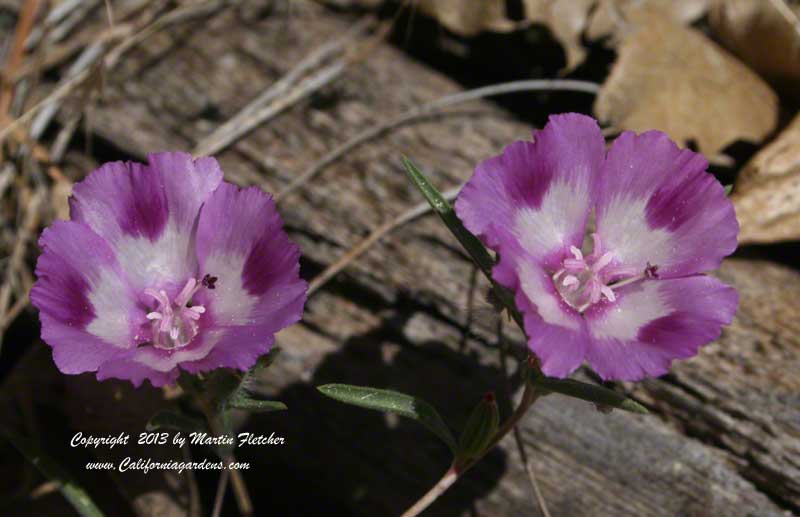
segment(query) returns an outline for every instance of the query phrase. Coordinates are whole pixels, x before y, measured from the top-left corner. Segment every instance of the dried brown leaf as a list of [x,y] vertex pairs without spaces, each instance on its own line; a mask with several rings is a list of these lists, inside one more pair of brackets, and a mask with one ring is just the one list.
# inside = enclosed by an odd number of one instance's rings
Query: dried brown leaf
[[419,0],[416,5],[424,13],[437,19],[444,27],[457,34],[464,36],[472,36],[484,31],[492,31],[503,32],[513,30],[517,24],[507,18],[505,0],[483,0],[479,1],[469,0]]
[[800,239],[800,115],[797,115],[791,124],[772,142],[755,155],[740,173],[732,199],[736,208],[741,228],[739,239],[741,243],[764,243]]
[[714,0],[710,10],[709,17],[711,28],[721,41],[747,64],[783,90],[797,94],[800,88],[800,4],[791,4],[785,0]]
[[631,29],[618,48],[618,58],[595,103],[594,109],[598,118],[618,128],[639,131],[658,128],[679,142],[695,141],[702,152],[712,157],[735,140],[759,142],[774,128],[777,119],[778,99],[769,86],[745,66],[699,32],[671,20],[658,10],[638,10],[629,17],[632,22]]
[[612,36],[627,29],[630,22],[628,18],[630,11],[646,8],[657,9],[672,20],[685,24],[689,24],[701,17],[708,9],[710,0],[598,0],[597,5],[587,31],[587,37],[591,40]]
[[710,0],[523,0],[524,22],[516,22],[508,19],[504,0],[416,0],[413,4],[426,14],[436,19],[449,30],[463,36],[472,36],[484,31],[506,32],[533,23],[542,24],[550,30],[555,38],[564,48],[567,61],[565,71],[572,70],[583,62],[586,56],[586,50],[582,43],[582,35],[586,32],[590,40],[614,35],[628,28],[628,12],[633,9],[648,8],[659,8],[665,15],[676,21],[687,24],[697,19],[707,11]]
[[567,62],[566,71],[573,69],[582,63],[586,56],[586,50],[582,43],[582,34],[586,32],[588,39],[593,40],[614,35],[628,28],[628,14],[631,9],[658,8],[665,15],[676,21],[688,24],[700,17],[707,11],[709,0],[523,0],[526,19],[531,22],[544,24],[550,29],[554,37],[564,46]]
[[545,25],[549,28],[555,38],[564,48],[567,63],[565,68],[567,71],[573,69],[582,63],[586,56],[586,51],[581,41],[581,36],[588,24],[590,11],[597,0],[524,0],[525,16],[528,21]]

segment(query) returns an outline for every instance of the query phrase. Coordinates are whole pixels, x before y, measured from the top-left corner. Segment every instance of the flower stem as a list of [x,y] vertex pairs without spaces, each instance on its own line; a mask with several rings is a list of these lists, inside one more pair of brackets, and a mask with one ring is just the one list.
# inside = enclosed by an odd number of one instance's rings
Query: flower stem
[[452,465],[440,480],[420,499],[410,508],[402,514],[402,517],[414,517],[418,515],[423,511],[450,487],[458,478],[459,474],[454,465]]
[[[251,516],[254,510],[246,484],[240,472],[234,469],[228,469],[230,476],[231,485],[233,490],[237,505],[242,516]],[[209,426],[212,435],[217,436],[224,434],[219,426],[218,421],[204,399],[200,398],[200,404]],[[224,457],[223,460],[227,466],[236,461],[234,454],[230,453]]]
[[539,396],[531,383],[526,381],[522,399],[512,415],[505,421],[487,447],[477,456],[462,463],[454,462],[441,479],[420,499],[401,516],[403,517],[416,517],[453,485],[458,478],[481,459],[507,435],[523,417]]
[[[240,514],[247,517],[253,515],[254,509],[246,484],[240,472],[226,467],[230,477],[231,484]],[[180,382],[181,386],[192,394],[198,403],[207,421],[209,430],[213,436],[220,436],[225,434],[220,426],[218,419],[205,397],[202,396],[192,382]],[[231,452],[222,459],[226,466],[236,461],[235,457]]]

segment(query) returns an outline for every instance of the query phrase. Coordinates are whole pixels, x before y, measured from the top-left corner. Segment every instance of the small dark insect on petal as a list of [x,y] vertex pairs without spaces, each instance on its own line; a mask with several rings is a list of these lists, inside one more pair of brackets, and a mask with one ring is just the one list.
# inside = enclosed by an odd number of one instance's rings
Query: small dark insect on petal
[[658,270],[658,266],[656,265],[651,265],[648,261],[644,273],[646,278],[655,279],[659,278],[659,276],[657,272]]
[[202,285],[207,288],[210,289],[215,289],[215,284],[218,279],[216,276],[212,276],[208,274],[206,274],[202,279]]

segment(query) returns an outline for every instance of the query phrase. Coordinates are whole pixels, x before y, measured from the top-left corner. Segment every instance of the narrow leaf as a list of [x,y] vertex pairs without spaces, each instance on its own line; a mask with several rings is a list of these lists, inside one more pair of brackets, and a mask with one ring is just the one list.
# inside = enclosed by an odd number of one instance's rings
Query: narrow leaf
[[58,487],[62,494],[72,505],[79,514],[84,517],[100,517],[104,515],[85,490],[75,482],[67,472],[33,442],[17,434],[7,428],[3,433],[12,445],[47,478],[58,483]]
[[238,396],[229,401],[229,407],[255,412],[266,412],[288,410],[287,406],[283,402],[276,401],[258,400],[242,396]]
[[151,417],[146,426],[146,431],[151,431],[161,429],[180,431],[188,433],[196,432],[200,433],[207,432],[207,428],[203,422],[199,420],[174,411],[162,410]]
[[316,388],[323,394],[341,402],[369,409],[394,413],[417,421],[445,442],[448,447],[455,453],[456,449],[456,442],[451,432],[435,408],[423,400],[409,395],[394,391],[373,388],[340,384],[328,384]]
[[463,225],[450,204],[430,182],[421,170],[407,158],[403,156],[403,163],[409,176],[434,210],[491,283],[495,296],[506,308],[524,333],[523,320],[515,305],[513,292],[493,281],[492,270],[495,262],[487,250],[476,236],[467,230]]
[[429,181],[422,171],[418,169],[414,163],[404,156],[403,163],[407,172],[412,180],[436,213],[438,214],[445,224],[485,274],[491,279],[491,270],[494,265],[494,261],[482,243],[470,232],[464,227],[450,204]]
[[640,404],[608,388],[571,379],[557,379],[544,376],[535,372],[531,377],[533,384],[542,389],[602,405],[642,414],[648,414],[648,410]]

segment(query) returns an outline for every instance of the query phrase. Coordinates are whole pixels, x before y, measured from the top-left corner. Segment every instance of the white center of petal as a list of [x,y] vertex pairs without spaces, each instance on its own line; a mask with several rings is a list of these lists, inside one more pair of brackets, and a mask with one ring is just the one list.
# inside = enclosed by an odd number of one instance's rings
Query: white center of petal
[[152,343],[155,347],[167,350],[184,347],[189,344],[199,331],[197,322],[205,311],[203,305],[190,305],[191,298],[203,286],[194,278],[190,278],[172,302],[165,291],[148,288],[144,292],[156,300],[158,304],[155,310],[147,314],[147,319],[152,321]]
[[604,299],[614,303],[616,299],[615,289],[655,275],[655,268],[649,266],[644,272],[612,265],[616,256],[611,252],[603,252],[598,234],[592,234],[594,249],[590,255],[584,256],[583,252],[574,246],[569,247],[572,256],[564,259],[559,270],[554,273],[552,277],[555,287],[566,303],[578,311],[583,312],[591,306]]

